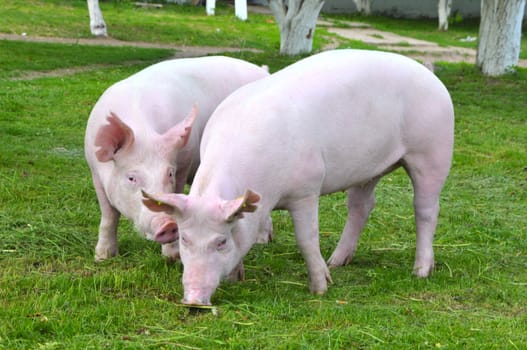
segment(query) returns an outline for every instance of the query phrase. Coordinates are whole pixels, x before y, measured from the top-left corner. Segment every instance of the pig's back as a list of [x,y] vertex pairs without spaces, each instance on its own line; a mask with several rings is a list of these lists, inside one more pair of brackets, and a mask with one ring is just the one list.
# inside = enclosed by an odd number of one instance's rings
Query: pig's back
[[[328,174],[322,193],[348,187],[349,183],[341,184],[341,178],[359,182],[366,181],[373,175],[381,173],[400,159],[411,146],[424,144],[418,138],[434,142],[434,138],[451,137],[453,126],[453,112],[449,94],[438,78],[424,66],[406,57],[388,53],[358,50],[337,50],[319,54],[303,60],[268,77],[242,87],[223,101],[214,113],[205,130],[201,151],[203,163],[210,163],[217,167],[235,168],[242,172],[250,172],[252,177],[262,173],[251,169],[264,167],[266,176],[271,172],[273,177],[284,175],[283,179],[275,179],[277,183],[300,177],[318,167],[323,167]],[[222,164],[214,159],[226,160]]]
[[237,90],[223,101],[213,115],[205,131],[214,130],[208,137],[227,138],[230,144],[246,136],[252,144],[257,137],[264,140],[292,135],[325,140],[323,136],[344,135],[348,138],[363,139],[364,131],[371,131],[372,137],[383,138],[402,132],[407,125],[419,120],[433,125],[446,121],[450,123],[453,118],[450,96],[441,81],[425,67],[413,60],[400,55],[375,51],[357,50],[335,50],[312,56],[288,67],[268,77],[249,84]]
[[113,85],[106,90],[95,105],[90,118],[105,119],[110,110],[118,115],[121,119],[133,125],[135,121],[143,127],[145,118],[156,117],[155,131],[162,133],[186,116],[194,104],[198,105],[201,115],[209,116],[220,102],[229,94],[241,86],[268,75],[267,71],[251,63],[241,60],[223,56],[206,57],[168,60],[152,65]]
[[120,82],[126,86],[133,86],[137,89],[150,89],[160,85],[170,84],[178,88],[178,92],[196,88],[216,94],[220,94],[224,95],[238,87],[245,84],[268,75],[267,71],[251,63],[242,60],[224,56],[209,56],[205,57],[167,60],[150,66]]

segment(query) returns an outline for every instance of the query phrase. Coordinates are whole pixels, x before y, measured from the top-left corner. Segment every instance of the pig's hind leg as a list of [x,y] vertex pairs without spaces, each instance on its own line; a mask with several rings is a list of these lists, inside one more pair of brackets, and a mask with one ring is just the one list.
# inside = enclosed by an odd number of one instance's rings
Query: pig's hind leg
[[416,228],[416,253],[414,267],[414,274],[419,277],[427,277],[432,271],[434,267],[434,260],[433,243],[439,212],[439,196],[449,171],[450,165],[450,158],[444,155],[449,153],[444,151],[443,154],[422,154],[405,157],[404,162],[404,167],[411,178],[414,189],[414,205]]
[[330,268],[350,264],[356,250],[360,234],[369,216],[375,205],[375,199],[374,190],[380,178],[380,177],[373,179],[367,183],[362,185],[351,187],[348,191],[348,213],[347,220],[336,249],[328,260],[328,265]]

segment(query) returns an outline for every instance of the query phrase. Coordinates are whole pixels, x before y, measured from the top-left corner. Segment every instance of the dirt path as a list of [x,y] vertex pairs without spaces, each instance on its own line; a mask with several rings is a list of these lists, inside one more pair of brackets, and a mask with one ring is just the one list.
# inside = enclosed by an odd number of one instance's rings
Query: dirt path
[[[181,46],[168,44],[141,42],[135,42],[123,41],[108,37],[80,38],[76,39],[66,38],[30,36],[0,33],[0,40],[13,40],[31,42],[44,42],[51,43],[72,44],[106,46],[130,46],[146,48],[156,48],[171,49],[175,50],[174,58],[200,57],[205,55],[226,52],[237,52],[244,51],[259,52],[259,50],[253,49],[243,49],[231,47],[192,46]],[[57,69],[50,71],[27,71],[21,72],[21,76],[9,78],[8,79],[12,81],[36,79],[42,77],[55,77],[75,74],[112,66],[113,65],[94,65],[61,69]],[[122,62],[120,65],[133,64],[140,63],[136,61]]]
[[424,62],[435,62],[439,61],[454,62],[463,62],[474,63],[476,54],[474,49],[458,47],[442,47],[435,43],[403,36],[389,32],[381,31],[368,26],[363,23],[357,23],[349,22],[350,28],[337,28],[329,26],[327,30],[344,38],[362,41],[362,42],[376,46],[380,48],[401,53]]
[[194,46],[181,46],[169,44],[142,42],[123,41],[109,37],[77,38],[78,39],[68,38],[30,36],[0,33],[0,40],[14,40],[32,42],[44,42],[53,43],[72,44],[106,46],[131,46],[145,48],[153,48],[172,49],[176,50],[175,56],[178,58],[187,57],[194,57],[223,52],[233,52],[246,51],[259,52],[259,50],[253,49],[243,49],[231,47]]
[[[432,63],[441,61],[446,62],[465,62],[473,64],[476,60],[476,49],[448,46],[444,47],[432,42],[412,38],[399,35],[389,32],[377,30],[364,23],[356,22],[348,22],[349,28],[340,28],[332,27],[330,22],[320,22],[321,25],[326,27],[329,32],[348,39],[358,40],[368,44],[374,45],[382,49],[398,52],[421,61]],[[527,67],[527,59],[520,59],[518,65],[522,67]]]

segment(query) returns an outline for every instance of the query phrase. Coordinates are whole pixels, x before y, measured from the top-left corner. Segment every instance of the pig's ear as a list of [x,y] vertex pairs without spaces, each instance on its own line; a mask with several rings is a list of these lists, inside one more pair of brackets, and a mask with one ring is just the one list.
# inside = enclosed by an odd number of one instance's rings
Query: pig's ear
[[187,196],[182,194],[167,193],[163,194],[150,194],[142,190],[143,197],[144,197],[143,201],[144,205],[152,211],[157,212],[164,212],[170,215],[182,215],[182,214],[186,207],[187,200]]
[[196,104],[194,104],[191,110],[184,120],[183,120],[167,131],[162,135],[163,140],[165,144],[170,144],[173,149],[180,149],[184,147],[187,143],[189,139],[191,132],[192,126],[196,119],[198,115],[198,109]]
[[98,131],[95,140],[95,146],[101,147],[96,153],[97,159],[101,162],[107,162],[114,159],[116,153],[120,150],[125,150],[133,144],[134,140],[134,134],[131,128],[126,125],[117,115],[112,112],[107,118],[108,124],[101,126]]
[[244,195],[233,200],[222,202],[222,211],[226,222],[231,222],[235,220],[243,217],[243,212],[254,212],[257,208],[256,204],[260,199],[260,195],[250,190],[246,190]]

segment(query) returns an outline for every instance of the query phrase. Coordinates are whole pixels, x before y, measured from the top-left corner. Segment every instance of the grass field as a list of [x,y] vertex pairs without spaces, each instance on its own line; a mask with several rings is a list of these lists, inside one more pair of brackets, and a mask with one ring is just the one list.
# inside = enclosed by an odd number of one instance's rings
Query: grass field
[[[100,213],[83,153],[84,126],[92,106],[107,87],[150,64],[171,56],[173,51],[0,41],[0,349],[259,349],[527,349],[527,69],[499,78],[485,78],[472,65],[440,64],[435,72],[451,92],[456,112],[456,142],[453,167],[441,198],[442,208],[435,242],[436,270],[429,279],[417,279],[411,275],[415,246],[411,185],[402,170],[385,177],[377,188],[377,205],[363,233],[355,259],[349,266],[331,270],[334,282],[325,296],[309,295],[305,264],[295,245],[292,224],[286,212],[273,212],[275,239],[271,244],[255,246],[245,260],[246,282],[222,284],[214,297],[215,311],[194,312],[178,304],[182,296],[181,265],[168,263],[161,256],[158,244],[141,239],[126,219],[120,223],[120,256],[98,264],[93,259]],[[149,22],[140,40],[165,42],[179,40],[173,30],[162,29],[150,17],[156,15],[168,22],[182,17],[188,24],[199,20],[209,28],[229,22],[237,32],[235,45],[260,48],[263,53],[242,53],[241,57],[260,64],[265,63],[274,71],[297,59],[277,56],[278,33],[263,32],[257,45],[258,25],[252,27],[233,20],[230,11],[209,19],[193,8],[172,6],[158,12],[137,10],[123,2],[103,3],[106,18],[121,18],[124,26],[134,26],[135,21]],[[0,9],[0,32],[17,22],[29,33],[47,25],[50,34],[62,37],[88,36],[87,21],[77,27],[77,16],[87,17],[83,1],[29,1],[36,9],[17,7],[18,1],[6,0]],[[345,196],[339,193],[321,198],[320,215],[322,256],[330,257],[346,219]],[[59,72],[57,76],[35,78],[34,72]],[[80,67],[85,70],[61,75],[62,69]],[[55,15],[48,25],[41,17],[44,12]],[[124,28],[128,41],[140,38]],[[253,21],[267,26],[265,15]],[[70,14],[72,19],[65,24],[59,18]],[[192,39],[199,44],[203,32]],[[152,36],[165,31],[166,38]],[[28,15],[20,20],[22,8]]]

